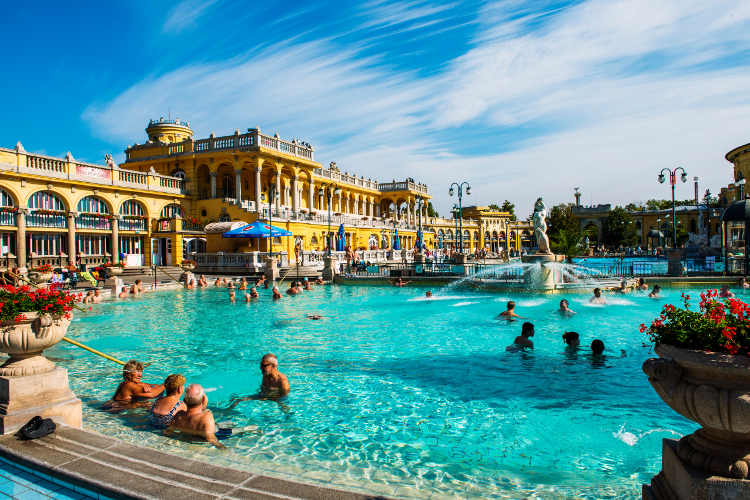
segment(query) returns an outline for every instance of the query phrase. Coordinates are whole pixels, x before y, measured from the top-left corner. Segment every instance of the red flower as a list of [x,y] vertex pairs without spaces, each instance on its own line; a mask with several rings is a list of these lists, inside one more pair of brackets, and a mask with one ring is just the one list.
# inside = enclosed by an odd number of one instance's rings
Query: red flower
[[642,323],[639,328],[640,333],[644,333],[647,329],[647,327]]
[[26,320],[26,316],[23,314],[19,314],[14,317],[14,321],[17,323]]

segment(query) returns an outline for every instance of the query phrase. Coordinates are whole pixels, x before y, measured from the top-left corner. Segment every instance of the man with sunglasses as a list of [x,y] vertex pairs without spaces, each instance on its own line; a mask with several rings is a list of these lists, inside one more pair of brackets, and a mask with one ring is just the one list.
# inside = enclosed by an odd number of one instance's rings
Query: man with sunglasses
[[261,387],[261,393],[265,396],[283,396],[289,393],[290,389],[290,385],[287,377],[278,370],[278,360],[274,354],[269,353],[263,356],[260,364],[260,368],[263,375]]

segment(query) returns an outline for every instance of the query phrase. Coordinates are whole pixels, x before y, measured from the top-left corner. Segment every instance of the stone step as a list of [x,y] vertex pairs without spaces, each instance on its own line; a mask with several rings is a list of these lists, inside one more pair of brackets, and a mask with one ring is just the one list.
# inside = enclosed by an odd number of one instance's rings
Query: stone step
[[[33,441],[22,441],[12,435],[0,437],[0,456],[53,480],[62,481],[98,494],[114,498],[173,499],[281,499],[358,500],[378,497],[279,479],[175,456],[152,449],[133,445],[95,433],[60,425],[55,433]],[[222,454],[222,450],[215,450],[216,454]]]

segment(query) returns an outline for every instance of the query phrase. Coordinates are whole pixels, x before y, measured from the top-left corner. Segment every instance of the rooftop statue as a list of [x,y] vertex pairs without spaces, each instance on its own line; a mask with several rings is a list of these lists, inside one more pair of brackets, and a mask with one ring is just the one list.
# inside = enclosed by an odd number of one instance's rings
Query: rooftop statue
[[549,243],[549,239],[546,233],[547,229],[546,219],[546,207],[541,196],[536,201],[534,206],[533,221],[534,233],[538,249],[538,254],[551,254]]

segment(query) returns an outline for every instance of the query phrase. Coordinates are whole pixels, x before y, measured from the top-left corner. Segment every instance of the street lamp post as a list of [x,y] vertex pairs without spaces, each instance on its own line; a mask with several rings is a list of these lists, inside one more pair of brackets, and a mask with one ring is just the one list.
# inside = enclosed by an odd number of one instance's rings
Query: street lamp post
[[455,229],[453,246],[452,251],[453,253],[456,249],[456,245],[458,244],[458,230],[459,232],[458,224],[458,220],[457,216],[458,212],[458,206],[454,204],[452,211],[452,212],[454,219]]
[[272,255],[273,236],[272,235],[272,206],[275,201],[276,192],[274,184],[269,187],[269,201],[268,210],[269,218],[268,216],[269,226],[269,257],[273,256]]
[[319,196],[327,196],[328,208],[328,228],[327,241],[328,243],[327,256],[331,256],[332,243],[331,238],[332,234],[331,233],[331,210],[332,198],[335,193],[337,195],[341,193],[341,188],[335,188],[336,185],[330,184],[322,187],[319,191]]
[[469,183],[464,181],[464,182],[457,183],[455,182],[451,184],[449,191],[449,195],[453,197],[454,191],[454,186],[456,189],[458,200],[458,210],[460,229],[461,230],[459,243],[460,241],[460,253],[463,253],[463,245],[462,222],[462,202],[463,190],[465,186],[466,196],[470,195],[470,187]]
[[425,199],[422,197],[417,197],[415,201],[418,214],[418,225],[417,223],[418,236],[421,235],[421,239],[419,241],[420,247],[419,245],[419,250],[422,250],[424,246],[424,241],[423,243],[424,236],[422,232],[422,211],[424,207],[424,203]]
[[672,216],[673,242],[673,248],[677,248],[676,235],[676,222],[675,199],[675,195],[676,175],[678,171],[682,171],[680,178],[684,184],[687,180],[687,174],[683,167],[679,166],[674,169],[670,169],[666,167],[661,170],[657,180],[661,183],[664,183],[666,179],[665,175],[665,171],[669,173],[670,177],[670,181],[672,198]]

